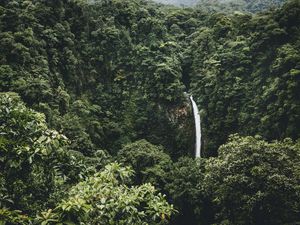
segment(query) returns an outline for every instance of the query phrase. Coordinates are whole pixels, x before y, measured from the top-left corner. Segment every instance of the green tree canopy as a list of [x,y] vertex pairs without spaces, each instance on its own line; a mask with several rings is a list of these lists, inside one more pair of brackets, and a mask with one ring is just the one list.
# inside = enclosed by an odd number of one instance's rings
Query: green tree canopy
[[119,164],[113,163],[106,166],[103,171],[95,174],[84,181],[71,188],[69,193],[69,197],[64,200],[53,210],[49,210],[44,212],[38,217],[38,221],[43,224],[76,224],[83,223],[89,225],[98,224],[102,225],[113,224],[117,225],[134,224],[148,224],[150,225],[167,223],[167,221],[174,212],[173,206],[168,204],[164,196],[159,193],[157,194],[155,189],[150,183],[137,186],[127,186],[126,184],[133,174],[133,170],[128,167],[123,167]]
[[235,135],[231,137],[229,142],[219,148],[219,157],[208,159],[206,166],[206,174],[204,180],[204,188],[211,196],[212,200],[216,207],[217,211],[215,215],[217,223],[226,224],[280,224],[289,223],[294,224],[300,221],[299,213],[300,207],[299,190],[300,147],[299,143],[294,143],[289,139],[279,142],[267,143],[260,138],[250,137],[240,137]]
[[165,180],[165,174],[168,169],[171,165],[172,161],[168,154],[166,154],[161,146],[157,146],[152,144],[145,140],[140,140],[133,143],[129,144],[125,146],[118,152],[117,159],[121,162],[128,165],[132,166],[135,171],[136,171],[135,176],[135,182],[139,184],[146,182],[150,182],[160,187],[164,186]]
[[0,157],[1,195],[7,196],[0,200],[2,207],[6,207],[21,210],[28,213],[34,212],[46,206],[50,195],[55,192],[56,187],[63,179],[58,166],[60,162],[64,161],[68,156],[67,150],[65,148],[67,140],[65,136],[54,130],[48,129],[44,115],[28,108],[24,104],[16,93],[0,93]]

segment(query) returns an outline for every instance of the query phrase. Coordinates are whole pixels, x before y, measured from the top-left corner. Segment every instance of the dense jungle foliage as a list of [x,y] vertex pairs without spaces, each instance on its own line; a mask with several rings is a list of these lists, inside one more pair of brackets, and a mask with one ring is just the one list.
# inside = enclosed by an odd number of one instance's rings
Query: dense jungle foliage
[[153,0],[156,2],[166,4],[179,6],[184,7],[196,6],[197,7],[202,7],[202,9],[213,11],[234,11],[236,10],[250,12],[258,12],[277,7],[282,5],[285,1],[286,0]]
[[[193,8],[179,8],[142,0],[0,0],[0,225],[60,224],[113,225],[171,224],[178,225],[223,224],[275,224],[300,224],[300,0],[289,0],[280,7],[263,10],[270,7],[262,1],[247,1],[241,5],[222,3],[199,4]],[[186,93],[192,94],[199,107],[202,121],[202,158],[194,160],[194,124],[191,106]],[[268,1],[278,7],[283,1]]]

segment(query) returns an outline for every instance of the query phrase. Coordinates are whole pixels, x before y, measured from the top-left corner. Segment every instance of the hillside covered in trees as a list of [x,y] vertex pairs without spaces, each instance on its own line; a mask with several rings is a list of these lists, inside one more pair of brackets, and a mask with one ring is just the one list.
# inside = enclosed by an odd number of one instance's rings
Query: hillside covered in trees
[[186,7],[197,6],[195,7],[200,7],[203,9],[213,11],[242,11],[254,13],[263,11],[281,6],[284,2],[287,2],[284,0],[153,0],[156,2],[164,4],[180,6]]
[[[300,0],[289,0],[280,7],[281,1],[272,1],[278,7],[260,6],[249,0],[243,7],[227,3],[204,5],[199,4],[193,8],[179,8],[142,0],[34,0],[1,0],[0,5],[0,225],[55,225],[160,224],[186,225],[219,224],[263,224],[300,224]],[[202,157],[194,160],[194,123],[191,105],[186,93],[192,94],[200,110],[202,130]],[[266,10],[257,14],[252,12]]]

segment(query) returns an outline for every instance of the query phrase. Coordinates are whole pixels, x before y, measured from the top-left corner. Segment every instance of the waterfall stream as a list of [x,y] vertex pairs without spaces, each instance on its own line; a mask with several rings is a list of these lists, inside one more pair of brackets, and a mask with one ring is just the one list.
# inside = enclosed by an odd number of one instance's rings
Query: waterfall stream
[[201,121],[200,117],[199,110],[195,101],[194,101],[192,96],[190,96],[190,99],[192,103],[193,112],[194,116],[195,126],[196,139],[195,148],[195,156],[196,158],[200,158],[201,156],[201,125]]

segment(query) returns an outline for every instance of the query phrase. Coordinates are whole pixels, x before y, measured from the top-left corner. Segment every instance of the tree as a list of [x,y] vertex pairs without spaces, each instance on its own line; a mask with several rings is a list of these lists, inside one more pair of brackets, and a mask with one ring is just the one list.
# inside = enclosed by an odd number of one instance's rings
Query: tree
[[173,163],[170,169],[166,174],[166,178],[167,182],[164,188],[165,191],[171,200],[171,201],[179,212],[174,218],[173,223],[179,225],[189,224],[193,225],[202,224],[212,224],[213,220],[212,207],[210,200],[206,195],[204,188],[204,184],[205,168],[206,160],[202,159],[195,159],[187,157],[181,157],[177,162]]
[[59,168],[59,164],[69,157],[65,148],[67,139],[63,135],[54,130],[51,130],[47,127],[44,115],[27,108],[16,93],[0,93],[0,100],[0,163],[1,187],[0,191],[1,195],[5,195],[9,201],[4,200],[3,207],[21,210],[26,213],[33,213],[41,209],[47,205],[51,194],[54,193],[59,183],[63,182],[63,177]]
[[166,154],[161,146],[156,146],[152,144],[145,140],[140,140],[133,143],[129,144],[125,146],[118,152],[117,159],[124,164],[129,165],[133,167],[134,171],[136,171],[135,176],[135,180],[134,180],[136,184],[140,184],[146,182],[150,182],[158,187],[163,187],[165,183],[165,174],[168,169],[171,165],[172,161],[167,153]]
[[158,224],[165,224],[174,212],[173,206],[168,204],[164,197],[161,193],[156,194],[155,188],[150,184],[145,184],[138,186],[127,186],[128,179],[133,175],[133,170],[128,167],[123,167],[117,163],[113,163],[106,166],[104,170],[95,174],[84,181],[79,183],[70,190],[69,197],[64,200],[54,209],[43,212],[36,220],[43,224],[61,224],[59,223],[77,224],[81,223],[93,225],[94,224],[104,225],[109,224],[115,225],[136,224],[147,224],[151,225]]
[[216,222],[223,224],[282,224],[289,223],[294,224],[299,222],[300,203],[299,194],[300,186],[299,181],[300,175],[299,171],[300,165],[300,148],[299,143],[293,143],[289,138],[281,142],[276,141],[271,143],[268,143],[257,137],[241,137],[234,135],[230,137],[229,142],[219,148],[219,157],[208,159],[206,166],[206,174],[204,180],[204,188],[211,197],[216,209]]

